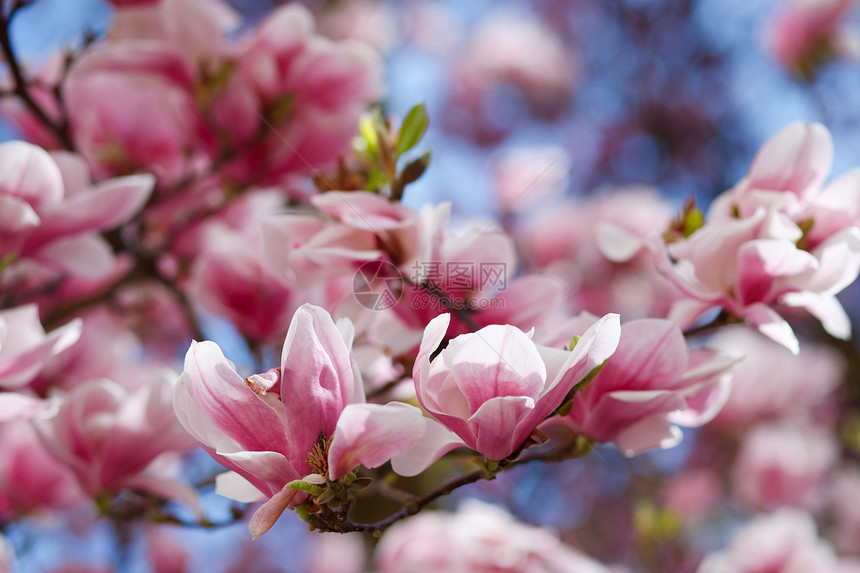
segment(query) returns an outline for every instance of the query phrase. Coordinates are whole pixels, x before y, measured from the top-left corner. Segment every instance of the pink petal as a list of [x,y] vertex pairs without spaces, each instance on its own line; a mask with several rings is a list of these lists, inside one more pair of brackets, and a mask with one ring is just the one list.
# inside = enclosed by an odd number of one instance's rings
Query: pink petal
[[438,410],[425,403],[427,396],[427,383],[430,377],[430,355],[439,347],[446,335],[450,321],[450,314],[445,313],[438,316],[431,320],[425,328],[418,354],[413,367],[413,376],[417,398],[424,408],[434,413]]
[[89,191],[92,185],[92,179],[90,170],[85,160],[80,154],[60,150],[50,151],[51,157],[57,164],[62,174],[62,178],[65,189],[65,197],[67,200],[83,192]]
[[561,306],[565,296],[565,284],[557,278],[547,275],[533,274],[520,277],[511,282],[506,289],[495,295],[494,299],[498,305],[481,311],[476,316],[476,320],[482,324],[509,324],[521,329],[526,330],[544,322],[545,318],[554,312]]
[[615,438],[616,444],[625,456],[631,457],[646,450],[657,448],[667,449],[675,446],[682,440],[683,435],[677,427],[670,424],[661,416],[654,416],[645,419],[627,428]]
[[42,226],[34,241],[27,242],[30,248],[35,248],[39,245],[46,244],[55,238],[87,231],[112,229],[129,221],[145,204],[155,186],[155,179],[152,175],[144,174],[111,179],[98,184],[86,193],[81,193],[64,201],[61,205],[44,214]]
[[645,391],[616,391],[604,394],[590,407],[584,416],[576,416],[574,427],[598,441],[617,441],[617,436],[643,419],[657,415],[663,416],[668,413],[685,407],[686,403],[678,392],[667,390],[649,390]]
[[686,402],[686,407],[679,411],[670,413],[666,418],[671,423],[686,427],[698,427],[711,421],[720,411],[729,399],[732,385],[732,375],[724,374],[719,377],[715,383],[709,383],[698,385],[682,393]]
[[[12,341],[7,341],[0,356],[0,388],[20,388],[28,384],[38,373],[49,358],[61,352],[76,342],[80,336],[82,325],[81,319],[75,319],[67,324],[53,331],[46,337],[42,332],[42,339],[37,341],[30,340],[34,345],[11,352],[14,348]],[[16,321],[13,333],[16,338],[22,339],[27,337],[26,328]],[[0,317],[15,311],[37,312],[35,305],[27,305],[16,309],[7,310],[0,313]],[[34,316],[35,323],[41,328],[38,317]]]
[[539,346],[538,348],[547,366],[547,392],[557,392],[556,387],[565,388],[561,396],[567,393],[573,386],[577,382],[583,378],[595,368],[603,364],[617,349],[621,334],[620,315],[610,313],[601,318],[588,328],[571,352]]
[[227,460],[231,463],[224,466],[230,467],[248,480],[248,476],[255,478],[248,481],[260,490],[260,481],[264,481],[269,487],[261,490],[269,495],[273,494],[272,485],[276,489],[283,484],[301,478],[301,474],[297,472],[284,455],[278,452],[270,451],[246,451],[238,449],[234,444],[224,443],[219,444],[216,451],[219,461]]
[[452,340],[443,354],[453,353],[457,358],[451,369],[458,386],[468,401],[470,413],[474,413],[491,398],[503,396],[527,396],[535,399],[543,393],[546,377],[546,367],[536,346],[528,335],[513,326],[490,325],[475,333],[463,335]]
[[399,402],[392,402],[384,406],[376,404],[349,404],[342,412],[329,449],[329,473],[332,479],[339,479],[358,465],[362,465],[368,468],[375,468],[411,448],[425,433],[424,417],[419,409]]
[[813,254],[818,260],[819,264],[818,269],[790,282],[800,290],[804,290],[835,295],[843,290],[856,279],[860,270],[860,228],[851,227],[841,231],[830,237],[814,249]]
[[536,420],[534,424],[524,423],[529,413],[534,410],[535,400],[528,396],[506,396],[491,399],[483,403],[480,407],[468,420],[474,439],[474,445],[468,444],[474,449],[490,460],[502,460],[519,447],[537,426],[540,420]]
[[777,278],[795,276],[818,267],[818,260],[808,252],[799,249],[791,242],[778,240],[755,240],[744,244],[738,252],[738,270],[736,295],[742,305],[758,302],[771,302],[778,293],[774,291],[778,288]]
[[823,183],[830,171],[833,159],[833,145],[831,136],[827,128],[818,123],[807,124],[798,122],[787,127],[768,140],[760,149],[749,171],[748,178],[750,187],[769,190],[791,191],[802,197]]
[[621,336],[617,349],[600,373],[599,378],[587,391],[593,391],[601,394],[619,389],[628,390],[642,390],[673,389],[677,387],[687,367],[688,359],[686,342],[679,328],[672,321],[656,319],[641,319],[624,324],[621,328]]
[[0,423],[29,419],[37,416],[42,417],[46,417],[50,416],[56,412],[57,403],[53,401],[44,400],[28,395],[15,392],[0,392]]
[[342,411],[347,404],[365,401],[360,379],[354,373],[350,351],[328,312],[319,307],[305,304],[296,311],[285,340],[281,359],[282,379],[280,391],[290,444],[290,460],[295,464],[300,464],[318,441],[321,434],[331,438]]
[[39,258],[51,261],[58,266],[70,273],[86,278],[98,279],[108,274],[114,267],[115,258],[111,249],[102,237],[93,233],[64,238],[53,241],[39,251]]
[[595,238],[598,247],[603,255],[612,262],[625,262],[629,260],[641,249],[645,246],[643,238],[634,234],[619,226],[609,222],[601,222],[596,225],[595,232]]
[[174,408],[180,421],[186,429],[199,440],[214,448],[220,440],[230,438],[245,449],[253,451],[279,451],[286,454],[289,447],[278,412],[261,401],[238,374],[232,364],[224,356],[217,344],[208,341],[200,343],[193,341],[186,356],[184,370],[174,390]]
[[[15,196],[4,195],[0,195],[0,236],[7,234],[14,234],[26,232],[39,226],[41,221],[39,216],[29,203]],[[3,245],[3,253],[9,245]]]
[[420,439],[411,446],[408,450],[401,454],[393,456],[391,460],[392,467],[396,474],[409,477],[417,475],[429,467],[446,453],[465,444],[456,434],[432,418],[423,417],[424,432]]
[[755,327],[764,335],[787,348],[795,355],[799,353],[799,343],[790,325],[774,310],[770,307],[762,303],[757,303],[743,308],[741,314],[751,325]]
[[281,490],[259,508],[252,517],[249,523],[249,532],[251,533],[252,539],[256,539],[262,535],[270,529],[288,506],[298,492],[286,485]]
[[38,212],[46,207],[60,203],[64,195],[64,187],[60,169],[48,153],[38,146],[21,141],[11,141],[0,144],[0,172],[4,173],[3,182],[0,186],[0,195],[9,195],[19,198],[28,203]]
[[711,301],[703,301],[692,299],[682,299],[675,302],[672,306],[668,314],[667,319],[677,324],[680,328],[685,329],[693,325],[700,316],[708,310],[714,307],[715,303]]
[[833,295],[813,293],[813,292],[788,293],[782,298],[782,302],[788,306],[804,308],[811,314],[820,321],[825,330],[832,336],[844,340],[850,339],[852,330],[851,320],[839,300]]

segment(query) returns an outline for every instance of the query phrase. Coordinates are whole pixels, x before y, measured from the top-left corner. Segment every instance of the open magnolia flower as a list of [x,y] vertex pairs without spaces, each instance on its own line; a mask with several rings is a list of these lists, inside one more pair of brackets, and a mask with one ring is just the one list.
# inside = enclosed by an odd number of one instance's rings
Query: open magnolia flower
[[654,447],[672,447],[681,440],[682,434],[677,426],[698,426],[712,420],[729,397],[731,377],[729,370],[738,358],[701,349],[690,352],[679,328],[669,320],[640,319],[622,325],[618,348],[590,384],[577,394],[571,411],[566,417],[550,419],[549,424],[563,423],[599,442],[613,441],[626,455],[633,455]]
[[[847,340],[851,332],[850,322],[836,295],[853,282],[860,271],[860,170],[855,168],[826,186],[822,186],[833,162],[833,143],[824,125],[796,123],[786,127],[762,146],[748,173],[737,185],[716,198],[703,223],[697,210],[685,211],[682,229],[670,229],[669,238],[653,236],[648,242],[655,254],[658,268],[687,298],[675,303],[669,317],[683,327],[689,326],[707,309],[719,306],[732,315],[746,320],[764,334],[797,354],[800,346],[789,323],[773,308],[780,305],[803,308],[818,319],[831,335]],[[636,250],[635,238],[622,236],[608,237],[605,227],[601,245],[605,255],[614,260],[621,260]]]
[[149,198],[155,183],[152,175],[132,175],[105,180],[93,185],[84,161],[76,154],[56,152],[52,155],[39,147],[23,141],[10,141],[0,144],[0,170],[6,175],[0,186],[0,258],[12,263],[20,259],[33,259],[72,274],[94,278],[102,276],[112,268],[114,256],[107,243],[98,233],[121,226],[137,214]]
[[530,335],[510,325],[490,325],[473,333],[461,335],[453,339],[439,352],[451,318],[446,313],[432,320],[425,331],[413,372],[418,400],[427,411],[455,433],[470,447],[491,460],[502,460],[517,451],[539,424],[560,405],[570,390],[610,357],[618,344],[620,333],[619,315],[607,314],[587,330],[570,351],[541,346],[533,342]]
[[248,502],[270,498],[254,515],[249,527],[254,537],[264,534],[287,507],[294,507],[307,499],[307,494],[289,485],[299,479],[312,486],[343,478],[357,466],[375,467],[391,459],[395,470],[404,475],[418,474],[445,452],[462,444],[437,423],[422,416],[420,409],[406,404],[366,405],[361,377],[351,358],[353,327],[346,319],[335,324],[325,309],[306,304],[296,311],[285,339],[280,367],[243,379],[214,342],[193,342],[186,356],[185,367],[174,394],[174,408],[181,423],[217,461],[233,472],[218,476],[217,491],[238,501]]

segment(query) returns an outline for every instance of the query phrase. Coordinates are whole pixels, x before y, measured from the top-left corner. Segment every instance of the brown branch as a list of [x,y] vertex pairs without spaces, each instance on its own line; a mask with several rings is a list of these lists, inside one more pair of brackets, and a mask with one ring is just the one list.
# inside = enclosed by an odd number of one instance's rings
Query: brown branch
[[[384,530],[394,523],[417,513],[438,498],[451,493],[460,487],[491,477],[485,469],[479,469],[450,481],[425,495],[414,499],[399,510],[385,519],[372,523],[366,524],[353,522],[347,519],[338,525],[337,531],[342,533],[351,532],[370,532],[377,536]],[[332,531],[323,523],[316,523],[315,514],[309,516],[309,523],[324,531]]]
[[0,48],[7,64],[14,83],[13,91],[42,124],[56,136],[66,150],[75,151],[69,128],[68,122],[58,123],[48,115],[46,111],[33,99],[28,89],[28,84],[19,61],[12,45],[10,33],[10,26],[13,18],[20,9],[30,4],[32,0],[16,0],[7,14],[0,14]]
[[464,486],[484,479],[491,480],[500,472],[519,466],[534,462],[556,462],[581,457],[591,452],[593,448],[593,441],[581,435],[575,435],[571,441],[551,450],[516,459],[506,459],[499,462],[486,462],[486,466],[458,477],[423,495],[404,502],[404,507],[386,518],[373,523],[356,523],[345,517],[334,523],[320,515],[311,513],[303,516],[310,525],[325,532],[368,532],[377,537],[387,528],[398,521],[416,514],[440,497],[447,495]]

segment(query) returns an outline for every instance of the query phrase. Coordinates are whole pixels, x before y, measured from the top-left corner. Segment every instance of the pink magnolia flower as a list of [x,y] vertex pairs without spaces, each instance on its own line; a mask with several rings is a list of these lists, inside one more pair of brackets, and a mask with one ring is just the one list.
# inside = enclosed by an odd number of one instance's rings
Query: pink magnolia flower
[[348,403],[364,401],[361,380],[353,367],[350,355],[351,325],[341,322],[342,335],[326,311],[320,308],[304,304],[295,313],[284,343],[280,368],[243,380],[213,342],[193,342],[186,356],[185,367],[174,395],[174,407],[180,422],[220,464],[237,473],[220,479],[217,489],[231,497],[244,499],[271,498],[255,515],[251,525],[255,537],[265,532],[288,506],[305,498],[287,485],[315,471],[308,463],[308,456],[319,443],[321,436],[332,437],[341,412]]
[[38,375],[29,385],[35,392],[45,395],[48,388],[56,389],[61,388],[68,389],[93,379],[105,378],[119,380],[127,376],[129,369],[137,368],[137,362],[143,350],[140,342],[136,336],[121,324],[121,319],[107,308],[100,305],[80,315],[81,325],[80,337],[77,342],[52,357],[41,370]]
[[683,437],[676,425],[693,426],[704,424],[714,416],[727,398],[731,377],[726,373],[736,359],[701,350],[689,352],[681,330],[670,321],[655,319],[641,319],[622,324],[618,348],[590,384],[576,395],[571,413],[563,418],[553,418],[549,423],[563,423],[599,442],[613,441],[627,456],[655,447],[673,447]]
[[108,38],[109,43],[130,40],[153,40],[170,45],[194,62],[207,66],[227,55],[227,34],[239,24],[239,17],[228,4],[219,0],[146,0],[121,3],[115,12]]
[[[281,198],[277,192],[258,192],[249,194],[229,206],[221,216],[206,223],[201,235],[198,248],[194,253],[190,280],[187,289],[191,297],[212,312],[228,318],[244,336],[262,342],[284,335],[297,305],[294,291],[279,281],[262,258],[262,239],[259,223],[263,209],[267,213],[280,206]],[[238,215],[242,219],[239,228],[233,226],[233,221]]]
[[580,64],[578,55],[553,29],[536,18],[509,10],[496,10],[483,20],[471,35],[471,40],[457,55],[453,71],[451,104],[448,108],[450,115],[445,120],[450,129],[458,132],[473,131],[471,135],[482,142],[492,141],[504,135],[511,125],[500,126],[499,116],[490,117],[492,107],[487,104],[490,95],[503,86],[511,86],[520,92],[536,115],[551,117],[565,108],[579,76]]
[[803,308],[820,320],[827,331],[838,338],[850,337],[850,322],[835,295],[854,281],[860,268],[860,220],[850,214],[860,212],[860,171],[850,171],[822,190],[821,186],[830,168],[832,149],[829,133],[822,125],[797,123],[783,130],[766,143],[759,152],[748,174],[731,190],[716,199],[708,214],[707,223],[685,239],[670,243],[665,249],[655,244],[658,266],[690,299],[676,303],[670,316],[683,326],[689,325],[707,308],[719,306],[736,316],[744,318],[764,334],[797,353],[799,346],[792,329],[773,307],[779,304]]
[[568,184],[568,175],[571,168],[571,162],[568,154],[563,148],[554,146],[520,148],[501,154],[494,155],[491,163],[494,191],[498,202],[505,213],[522,211],[535,204],[537,200],[564,192]]
[[[430,320],[457,307],[474,311],[475,322],[479,324],[506,323],[520,326],[519,320],[526,319],[528,314],[541,314],[542,309],[529,308],[529,294],[541,293],[548,295],[545,301],[551,310],[553,302],[560,302],[559,284],[544,277],[520,277],[513,279],[517,264],[515,244],[502,229],[473,224],[458,232],[444,227],[451,205],[444,204],[435,209],[426,208],[422,211],[423,233],[423,245],[409,267],[402,269],[409,282],[404,286],[402,302],[393,309],[405,323],[422,331]],[[473,329],[454,314],[451,323],[451,335],[469,332]],[[521,326],[530,327],[533,323],[527,322]],[[517,281],[524,283],[514,287]]]
[[424,512],[406,521],[395,524],[385,534],[377,547],[374,562],[379,573],[448,573],[452,572],[489,573],[608,573],[610,569],[562,542],[549,530],[517,522],[505,510],[474,499],[468,499],[461,503],[457,513]]
[[102,46],[74,63],[63,86],[64,99],[69,113],[73,137],[77,147],[98,174],[125,174],[140,170],[151,171],[162,181],[173,182],[185,176],[196,163],[205,162],[212,152],[212,136],[205,127],[195,99],[194,87],[196,78],[192,63],[168,44],[145,40],[130,40]]
[[227,172],[232,180],[270,183],[290,173],[305,173],[330,166],[356,133],[360,114],[382,95],[381,62],[378,54],[368,46],[354,41],[335,42],[314,33],[313,18],[306,8],[297,4],[288,4],[273,12],[236,46],[235,73],[223,90],[212,101],[212,115],[217,129],[239,141],[246,141],[262,127],[273,133],[231,163]]
[[314,535],[308,567],[302,573],[362,573],[366,571],[364,564],[367,558],[364,541],[361,535],[356,533],[336,535]]
[[146,529],[146,540],[147,556],[154,573],[187,573],[190,569],[191,556],[187,550],[169,526],[149,525]]
[[852,0],[791,0],[780,5],[772,16],[766,31],[766,47],[771,54],[783,67],[804,77],[808,77],[816,71],[815,67],[823,63],[825,58],[839,51],[841,32],[840,28],[853,4]]
[[320,30],[327,36],[337,40],[355,39],[371,46],[381,53],[386,53],[398,39],[399,25],[392,10],[383,2],[376,0],[349,0],[326,9],[320,17]]
[[413,371],[417,397],[424,409],[454,432],[471,448],[492,460],[502,460],[516,451],[543,420],[557,408],[570,390],[611,355],[618,344],[619,330],[619,315],[607,315],[590,328],[571,351],[543,347],[534,343],[529,335],[512,326],[493,325],[485,327],[474,333],[461,335],[449,341],[446,347],[434,356],[445,338],[451,316],[446,314],[433,319],[427,326]]
[[262,222],[263,242],[267,267],[286,284],[301,287],[316,286],[325,281],[345,277],[351,281],[357,268],[368,261],[386,261],[398,267],[404,276],[410,276],[418,260],[426,260],[438,252],[438,238],[448,214],[448,205],[426,209],[419,213],[399,203],[392,203],[384,197],[368,192],[329,192],[311,198],[311,203],[321,211],[322,215],[291,213],[269,217]]
[[84,497],[76,481],[65,465],[54,459],[46,450],[29,419],[4,421],[0,426],[0,457],[3,461],[0,471],[0,515],[5,517],[21,515],[46,509],[65,509],[84,501]]
[[[181,423],[203,446],[209,454],[232,472],[218,477],[218,492],[244,502],[270,498],[254,515],[249,527],[255,538],[269,529],[285,509],[305,500],[307,496],[289,487],[290,482],[318,472],[326,472],[324,479],[339,479],[360,463],[373,468],[414,446],[422,438],[426,443],[404,456],[402,473],[417,474],[444,452],[459,444],[427,423],[417,408],[404,404],[377,405],[365,403],[361,378],[350,356],[353,332],[349,321],[334,322],[324,309],[305,304],[296,311],[285,340],[280,368],[242,379],[213,342],[193,343],[186,356],[185,368],[174,395],[174,408]],[[319,450],[328,467],[314,467],[309,462],[309,454]],[[321,447],[321,440],[330,440],[329,444]]]
[[810,514],[798,510],[784,509],[774,513],[757,517],[738,530],[725,550],[708,555],[698,568],[696,573],[759,573],[765,571],[769,573],[833,573],[837,571],[838,562],[831,546],[826,542],[818,538],[815,521]]
[[740,500],[749,505],[761,509],[773,509],[787,505],[815,510],[820,508],[824,500],[824,488],[839,455],[839,442],[829,429],[803,424],[799,425],[783,422],[757,426],[745,435],[732,471],[735,494]]
[[314,214],[292,213],[273,217],[262,222],[264,253],[268,268],[284,283],[301,288],[308,287],[339,275],[351,275],[362,262],[376,260],[382,255],[373,233],[338,222],[328,221]]
[[39,318],[37,305],[31,304],[0,311],[0,388],[7,389],[22,388],[32,381],[46,365],[50,359],[75,343],[79,338],[81,331],[81,321],[76,319],[46,335]]
[[671,222],[673,209],[655,189],[638,185],[603,190],[586,200],[553,202],[517,221],[513,233],[519,252],[543,272],[558,277],[568,286],[569,304],[574,308],[601,315],[607,312],[618,312],[625,317],[664,316],[680,293],[654,267],[653,258],[645,247],[648,235],[662,232]]
[[144,472],[161,454],[189,449],[195,444],[176,419],[171,406],[171,398],[176,376],[171,370],[144,372],[138,382],[125,380],[123,385],[107,379],[93,380],[75,387],[62,397],[62,403],[56,414],[48,418],[36,420],[37,428],[48,452],[69,469],[87,494],[95,496],[105,491],[115,492],[124,487],[143,489],[169,499],[178,498],[192,507],[196,507],[196,496],[189,487],[169,478]]
[[736,433],[760,421],[789,416],[802,419],[821,420],[834,419],[835,392],[843,380],[845,365],[841,356],[833,348],[813,343],[805,343],[798,356],[786,355],[783,348],[774,342],[758,335],[748,327],[724,328],[708,339],[708,348],[735,355],[743,355],[743,359],[733,367],[731,393],[726,403],[707,428]]
[[93,278],[106,274],[112,267],[114,258],[106,242],[94,232],[115,228],[125,223],[140,210],[152,191],[154,179],[147,174],[110,179],[93,186],[84,162],[77,156],[66,153],[57,153],[53,157],[39,147],[20,141],[0,143],[0,167],[6,175],[0,187],[0,257],[32,258],[71,273]]

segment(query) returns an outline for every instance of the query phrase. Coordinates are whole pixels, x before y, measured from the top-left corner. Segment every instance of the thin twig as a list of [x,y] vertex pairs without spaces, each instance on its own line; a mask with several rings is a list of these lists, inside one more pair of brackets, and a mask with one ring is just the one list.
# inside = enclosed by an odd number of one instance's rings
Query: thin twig
[[14,82],[13,91],[44,126],[56,136],[65,149],[74,151],[74,147],[67,122],[58,123],[48,115],[46,111],[33,99],[28,89],[28,84],[19,61],[12,45],[10,30],[12,19],[20,9],[30,4],[32,0],[16,0],[7,14],[0,14],[0,47]]

